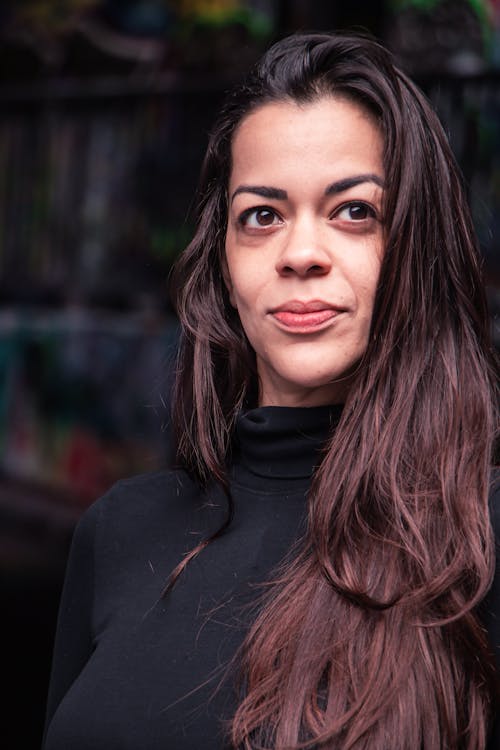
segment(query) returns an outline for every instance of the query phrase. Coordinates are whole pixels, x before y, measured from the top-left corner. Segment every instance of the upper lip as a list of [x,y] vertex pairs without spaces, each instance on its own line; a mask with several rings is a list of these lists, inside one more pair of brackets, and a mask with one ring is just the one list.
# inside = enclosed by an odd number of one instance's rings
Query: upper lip
[[321,300],[313,300],[307,301],[295,300],[291,300],[273,308],[269,311],[273,314],[277,312],[289,312],[299,314],[303,314],[327,310],[344,311],[346,308]]

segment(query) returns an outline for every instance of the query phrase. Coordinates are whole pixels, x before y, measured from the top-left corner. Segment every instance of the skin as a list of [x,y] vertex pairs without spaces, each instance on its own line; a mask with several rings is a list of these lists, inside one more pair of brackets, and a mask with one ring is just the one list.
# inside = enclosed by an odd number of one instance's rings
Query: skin
[[361,107],[345,99],[324,97],[302,106],[291,101],[265,104],[244,119],[237,130],[232,143],[232,169],[229,186],[229,210],[224,274],[232,305],[237,309],[241,322],[256,355],[260,384],[259,405],[312,406],[344,402],[353,374],[366,348],[383,250],[382,204],[384,175],[382,158],[383,140],[375,122]]

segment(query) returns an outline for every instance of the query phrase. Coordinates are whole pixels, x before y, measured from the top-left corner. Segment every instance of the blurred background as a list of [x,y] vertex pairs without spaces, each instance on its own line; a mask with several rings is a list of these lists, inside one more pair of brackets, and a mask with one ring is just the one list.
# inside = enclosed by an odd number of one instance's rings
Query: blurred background
[[295,30],[349,29],[370,31],[393,51],[402,67],[421,85],[440,114],[464,174],[485,263],[496,346],[500,346],[500,30],[500,0],[327,0],[22,0],[0,3],[0,568],[4,662],[6,670],[2,745],[22,750],[40,747],[55,622],[67,551],[73,529],[83,510],[118,478],[163,467],[168,453],[168,387],[178,328],[167,295],[169,268],[191,234],[190,206],[211,122],[226,90],[273,40]]

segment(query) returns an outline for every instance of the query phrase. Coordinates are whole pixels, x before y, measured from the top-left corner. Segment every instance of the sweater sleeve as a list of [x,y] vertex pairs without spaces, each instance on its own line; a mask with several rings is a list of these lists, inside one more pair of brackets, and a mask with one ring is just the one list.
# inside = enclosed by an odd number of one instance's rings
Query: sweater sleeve
[[55,711],[65,695],[85,665],[93,649],[93,639],[92,630],[94,587],[94,556],[95,540],[100,508],[100,504],[96,503],[82,517],[75,528],[69,554],[59,608],[48,693],[44,735],[44,745],[47,731]]

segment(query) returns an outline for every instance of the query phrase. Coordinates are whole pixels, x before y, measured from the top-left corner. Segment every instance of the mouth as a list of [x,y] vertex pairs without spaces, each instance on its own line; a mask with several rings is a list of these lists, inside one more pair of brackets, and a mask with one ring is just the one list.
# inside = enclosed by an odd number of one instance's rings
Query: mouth
[[287,302],[271,310],[270,313],[280,326],[295,333],[310,333],[328,326],[333,320],[346,311],[346,309],[335,306],[320,300],[314,300],[309,302],[293,301]]

